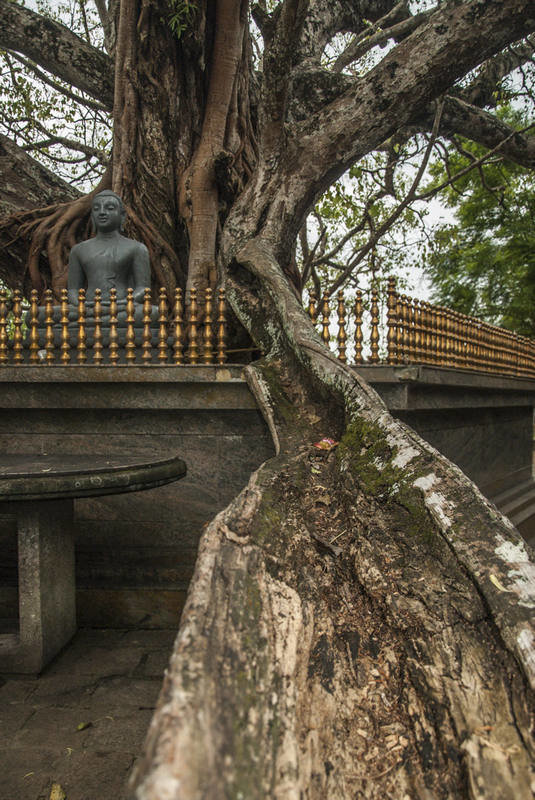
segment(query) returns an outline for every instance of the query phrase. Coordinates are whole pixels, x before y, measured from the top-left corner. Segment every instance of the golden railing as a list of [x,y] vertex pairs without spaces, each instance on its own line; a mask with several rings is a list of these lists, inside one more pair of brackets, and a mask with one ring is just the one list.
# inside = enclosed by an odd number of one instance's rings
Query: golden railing
[[[458,312],[409,297],[396,291],[395,279],[389,279],[386,296],[380,297],[377,289],[372,288],[367,298],[359,289],[349,303],[341,291],[332,299],[325,292],[320,299],[311,292],[308,308],[309,315],[319,331],[323,342],[337,353],[339,360],[356,364],[421,364],[514,376],[535,378],[535,340],[525,337]],[[363,353],[365,336],[367,346],[365,359]]]
[[[43,307],[38,305],[38,291],[32,290],[29,305],[25,305],[20,291],[14,291],[9,301],[6,289],[0,289],[0,365],[78,365],[193,364],[224,364],[227,359],[226,332],[226,307],[224,290],[206,289],[199,304],[196,289],[190,291],[188,305],[184,301],[182,290],[178,288],[171,298],[162,287],[153,301],[150,289],[145,290],[141,319],[137,320],[132,288],[127,291],[126,302],[118,303],[115,289],[111,289],[108,303],[103,303],[100,290],[96,291],[93,303],[87,303],[84,290],[79,291],[76,311],[68,302],[67,290],[62,290],[59,304],[55,301],[51,290],[46,290]],[[154,309],[157,305],[157,320]]]
[[[24,302],[20,291],[14,291],[9,299],[5,289],[0,289],[0,365],[126,365],[149,365],[224,364],[233,353],[227,346],[225,290],[206,289],[199,298],[192,288],[186,305],[181,288],[170,297],[163,288],[154,296],[146,289],[142,309],[134,303],[132,290],[128,290],[126,302],[118,303],[114,290],[110,291],[109,303],[104,303],[98,290],[92,303],[87,303],[84,290],[80,291],[76,310],[68,304],[67,291],[63,290],[58,304],[50,289],[45,292],[43,305],[39,307],[37,291],[32,291],[29,304]],[[421,364],[513,376],[535,378],[535,341],[461,313],[398,293],[394,279],[389,279],[386,294],[373,288],[366,295],[358,289],[350,300],[341,291],[332,299],[326,292],[319,298],[310,292],[308,312],[323,341],[343,362],[354,364]]]

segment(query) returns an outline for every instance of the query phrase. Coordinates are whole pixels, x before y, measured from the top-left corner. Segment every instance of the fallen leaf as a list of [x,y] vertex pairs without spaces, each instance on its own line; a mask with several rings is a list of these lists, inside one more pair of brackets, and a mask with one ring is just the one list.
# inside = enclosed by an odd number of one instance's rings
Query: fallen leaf
[[82,722],[77,725],[76,731],[82,731],[92,726],[92,722]]
[[493,584],[499,591],[504,592],[508,592],[509,590],[504,587],[496,576],[492,574],[490,574],[490,579]]
[[51,789],[49,800],[66,800],[66,794],[63,789],[59,783],[53,783]]
[[329,451],[333,449],[338,446],[339,442],[327,437],[324,437],[318,442],[313,445],[316,448],[322,450]]

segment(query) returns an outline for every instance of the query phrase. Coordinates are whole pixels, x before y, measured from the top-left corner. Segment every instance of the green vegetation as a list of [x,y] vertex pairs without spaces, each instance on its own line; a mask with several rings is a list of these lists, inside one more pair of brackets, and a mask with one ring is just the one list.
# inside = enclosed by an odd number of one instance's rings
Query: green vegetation
[[[527,336],[535,336],[535,176],[528,170],[505,160],[497,152],[477,168],[473,169],[452,182],[442,193],[442,198],[455,214],[455,221],[435,229],[425,270],[433,286],[433,301],[488,321]],[[438,184],[469,166],[471,161],[481,158],[487,152],[480,146],[463,139],[460,150],[449,149],[447,162],[437,161],[432,167],[434,183]],[[501,113],[511,125],[522,129],[527,124],[521,115],[508,110]]]

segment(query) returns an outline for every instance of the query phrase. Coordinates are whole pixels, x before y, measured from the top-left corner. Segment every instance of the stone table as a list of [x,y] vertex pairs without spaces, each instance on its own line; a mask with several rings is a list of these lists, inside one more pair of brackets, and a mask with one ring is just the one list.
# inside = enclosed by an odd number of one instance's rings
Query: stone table
[[18,552],[19,634],[0,634],[0,672],[38,673],[69,641],[76,629],[73,518],[73,503],[75,498],[144,490],[170,483],[185,476],[186,468],[184,461],[176,456],[156,456],[152,453],[141,456],[106,458],[89,455],[3,455],[0,460],[0,500],[3,504],[3,510],[17,517]]

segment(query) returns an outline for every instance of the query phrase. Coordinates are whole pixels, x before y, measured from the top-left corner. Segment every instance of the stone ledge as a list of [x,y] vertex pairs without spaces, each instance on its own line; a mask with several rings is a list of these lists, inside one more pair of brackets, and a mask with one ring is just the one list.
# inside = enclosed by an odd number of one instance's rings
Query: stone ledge
[[65,383],[85,383],[89,382],[102,383],[114,382],[135,383],[203,383],[207,382],[228,383],[243,383],[243,365],[236,364],[222,365],[192,365],[176,366],[167,364],[102,366],[98,365],[35,365],[22,364],[18,366],[8,365],[0,365],[0,383],[48,383],[52,382]]

